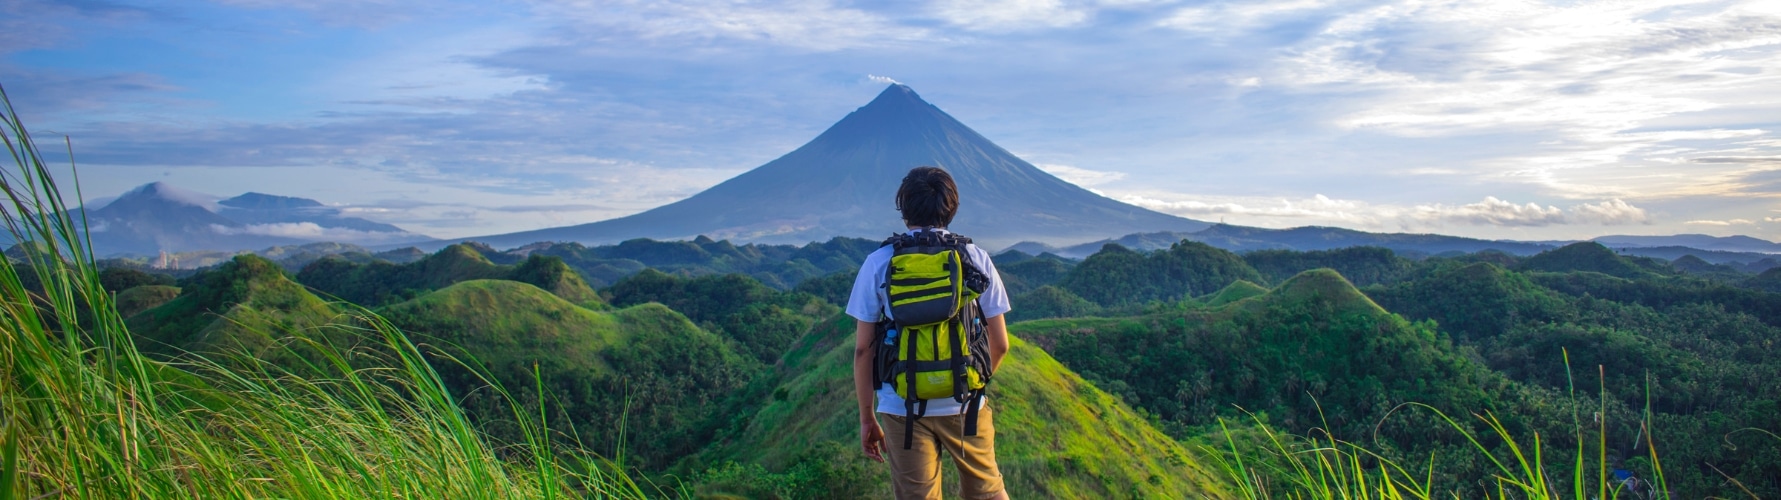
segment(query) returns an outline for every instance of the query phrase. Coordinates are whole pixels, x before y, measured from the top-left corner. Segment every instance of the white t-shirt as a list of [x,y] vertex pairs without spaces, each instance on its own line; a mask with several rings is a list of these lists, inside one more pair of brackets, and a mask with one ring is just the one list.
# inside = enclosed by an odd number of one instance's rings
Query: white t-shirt
[[[866,257],[856,278],[846,310],[849,315],[860,321],[876,322],[886,317],[887,290],[884,286],[885,274],[893,252],[892,247],[884,246]],[[1011,308],[1008,296],[988,253],[974,245],[967,245],[967,253],[973,264],[990,279],[990,283],[978,300],[985,320],[1007,313]],[[901,416],[905,414],[904,400],[897,395],[894,386],[886,384],[877,391],[877,412]],[[962,405],[951,398],[929,399],[925,416],[938,416],[955,415],[962,412]],[[987,396],[983,400],[987,406]]]

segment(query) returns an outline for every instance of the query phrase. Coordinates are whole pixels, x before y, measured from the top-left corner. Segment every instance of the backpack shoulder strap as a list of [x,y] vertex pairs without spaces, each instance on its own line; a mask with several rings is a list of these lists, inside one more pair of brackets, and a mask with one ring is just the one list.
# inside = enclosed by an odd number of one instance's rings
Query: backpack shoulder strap
[[880,248],[890,246],[894,248],[896,246],[905,243],[909,237],[906,233],[894,233],[880,244]]

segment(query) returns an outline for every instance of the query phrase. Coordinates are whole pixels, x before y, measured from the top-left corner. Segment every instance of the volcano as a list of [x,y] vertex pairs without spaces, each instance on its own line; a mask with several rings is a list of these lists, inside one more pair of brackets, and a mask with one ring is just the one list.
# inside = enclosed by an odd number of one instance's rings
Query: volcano
[[1018,158],[923,99],[906,85],[892,84],[867,105],[856,110],[805,145],[781,157],[688,198],[637,214],[588,224],[472,238],[502,248],[542,241],[569,241],[602,245],[640,237],[664,240],[691,239],[699,235],[742,242],[799,244],[838,236],[881,237],[903,228],[893,197],[902,177],[913,167],[929,165],[946,168],[958,184],[962,204],[951,228],[987,245],[1008,245],[1019,241],[1082,242],[1140,232],[1201,230],[1210,224],[1156,212],[1110,199],[1059,179]]
[[94,251],[101,256],[152,256],[160,252],[257,250],[269,247],[324,241],[354,244],[385,244],[432,240],[426,236],[408,232],[395,226],[342,215],[340,210],[309,199],[250,193],[227,199],[182,189],[163,182],[155,182],[137,187],[92,210],[83,207],[75,220],[86,221]]

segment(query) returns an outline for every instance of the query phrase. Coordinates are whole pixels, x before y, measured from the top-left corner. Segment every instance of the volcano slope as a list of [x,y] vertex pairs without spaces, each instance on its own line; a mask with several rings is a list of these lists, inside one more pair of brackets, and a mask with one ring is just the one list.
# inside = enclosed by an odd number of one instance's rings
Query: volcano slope
[[1114,200],[1062,180],[1017,157],[926,101],[905,85],[892,84],[869,103],[846,116],[811,141],[781,157],[685,199],[633,215],[585,224],[474,238],[503,248],[543,241],[573,241],[588,244],[615,243],[633,238],[688,239],[701,235],[736,241],[801,244],[837,236],[878,237],[900,228],[892,200],[902,177],[913,167],[929,165],[947,168],[957,183],[961,207],[951,227],[987,246],[997,247],[1028,240],[1082,242],[1140,232],[1201,230],[1211,224],[1169,215]]
[[[1013,337],[1011,350],[991,384],[989,401],[994,410],[998,460],[1010,491],[1023,498],[1231,498],[1197,454],[1150,426],[1137,412],[1055,361],[1044,350]],[[728,462],[742,462],[775,471],[791,469],[815,459],[859,464],[865,460],[858,448],[858,414],[851,377],[854,319],[840,314],[822,323],[798,341],[763,382],[750,388],[765,404],[752,414],[736,419],[712,448],[681,466],[686,469],[720,470]],[[857,465],[867,470],[844,492],[872,496],[886,495],[888,475],[872,466]],[[706,493],[725,493],[736,484],[706,484]]]

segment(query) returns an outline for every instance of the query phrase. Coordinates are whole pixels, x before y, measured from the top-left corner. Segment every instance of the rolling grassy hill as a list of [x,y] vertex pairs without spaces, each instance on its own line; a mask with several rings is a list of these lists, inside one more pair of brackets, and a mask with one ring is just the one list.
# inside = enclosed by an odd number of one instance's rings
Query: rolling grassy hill
[[582,277],[560,259],[546,256],[532,256],[515,265],[496,264],[469,243],[448,246],[433,254],[412,263],[400,264],[379,261],[360,263],[332,256],[315,261],[304,267],[296,276],[297,281],[340,299],[369,307],[379,306],[408,299],[464,281],[483,279],[511,280],[529,283],[549,291],[573,303],[596,308],[601,301]]
[[[1345,439],[1380,438],[1383,449],[1417,458],[1410,463],[1433,461],[1444,484],[1485,472],[1483,458],[1462,452],[1465,441],[1427,413],[1407,411],[1382,420],[1403,402],[1420,402],[1460,416],[1472,411],[1497,411],[1512,428],[1551,432],[1557,409],[1575,402],[1533,404],[1547,392],[1513,382],[1465,355],[1430,323],[1412,322],[1386,311],[1331,269],[1305,271],[1261,295],[1254,285],[1234,284],[1212,298],[1215,305],[1192,305],[1138,316],[1058,319],[1016,323],[1011,330],[1037,344],[1097,385],[1158,416],[1165,429],[1181,438],[1218,433],[1218,420],[1245,422],[1251,411],[1269,424],[1299,434],[1321,428]],[[1611,413],[1624,418],[1630,410],[1616,406]],[[1431,456],[1435,450],[1462,450]]]
[[[503,280],[470,280],[382,309],[378,312],[414,339],[464,363],[435,356],[433,364],[469,414],[498,439],[513,441],[523,434],[514,422],[506,420],[514,405],[535,412],[543,404],[554,432],[591,450],[647,467],[657,467],[695,451],[712,438],[723,400],[741,389],[763,367],[733,349],[724,338],[699,328],[679,313],[653,302],[613,311],[592,311],[530,284]],[[476,366],[510,392],[511,400],[492,393],[480,374],[463,365]]]
[[343,311],[317,297],[286,277],[274,262],[249,254],[242,254],[212,271],[195,276],[181,287],[177,298],[129,317],[127,325],[144,351],[165,354],[183,351],[198,353],[238,352],[258,359],[273,359],[282,350],[280,340],[290,332],[315,330],[342,320]]
[[[1013,338],[1011,350],[990,388],[990,404],[995,414],[998,460],[1010,490],[1022,497],[1057,498],[1225,498],[1230,496],[1194,453],[1149,425],[1141,415],[1064,367],[1037,346]],[[863,461],[857,448],[858,418],[851,377],[853,319],[838,314],[799,340],[775,368],[775,383],[756,386],[767,403],[743,421],[688,466],[736,461],[757,464],[768,470],[784,470],[810,458],[806,450],[829,450],[844,460]],[[858,491],[882,493],[884,474],[864,474],[861,481],[878,481]]]
[[179,296],[181,290],[177,287],[162,285],[143,285],[124,290],[116,295],[117,306],[120,316],[128,317],[171,301]]

